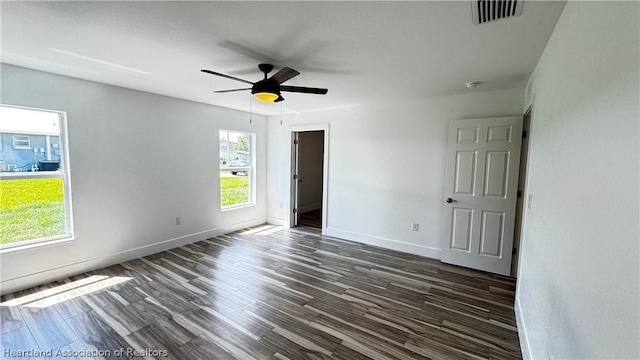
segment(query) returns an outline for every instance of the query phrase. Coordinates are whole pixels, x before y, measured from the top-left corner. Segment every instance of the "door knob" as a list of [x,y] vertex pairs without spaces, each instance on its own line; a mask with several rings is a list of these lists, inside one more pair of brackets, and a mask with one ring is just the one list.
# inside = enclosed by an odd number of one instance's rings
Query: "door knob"
[[451,198],[447,198],[444,200],[448,203],[452,203],[457,201]]

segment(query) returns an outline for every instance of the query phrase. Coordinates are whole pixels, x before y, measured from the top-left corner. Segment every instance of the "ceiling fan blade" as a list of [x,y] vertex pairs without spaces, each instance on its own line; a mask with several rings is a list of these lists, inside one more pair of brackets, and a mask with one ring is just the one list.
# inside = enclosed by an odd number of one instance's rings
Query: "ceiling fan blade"
[[270,78],[274,80],[279,84],[281,84],[290,79],[300,74],[299,72],[295,70],[288,67],[285,67],[279,71]]
[[234,92],[238,91],[251,90],[251,88],[244,88],[240,89],[234,89],[226,90],[214,91],[214,93],[221,93]]
[[329,89],[317,88],[304,87],[294,86],[280,86],[280,91],[295,92],[301,93],[318,94],[323,95],[327,94],[328,90]]
[[205,69],[202,69],[201,71],[206,73],[222,77],[234,80],[243,82],[249,84],[253,85],[253,82],[248,81],[243,79],[238,78],[228,75],[220,73]]
[[284,100],[285,100],[284,97],[283,98],[280,94],[279,97],[273,102],[280,102]]

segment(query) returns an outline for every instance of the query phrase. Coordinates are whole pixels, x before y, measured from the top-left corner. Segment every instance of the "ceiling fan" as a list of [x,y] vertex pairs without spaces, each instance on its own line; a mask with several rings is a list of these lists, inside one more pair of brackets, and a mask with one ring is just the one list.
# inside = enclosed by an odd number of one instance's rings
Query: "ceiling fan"
[[248,88],[214,91],[216,93],[222,93],[239,91],[250,90],[254,97],[258,100],[265,102],[279,102],[284,100],[280,92],[293,92],[326,95],[329,89],[280,85],[301,73],[288,67],[285,67],[267,79],[267,74],[273,70],[273,65],[264,63],[258,65],[259,70],[264,73],[264,79],[254,83],[243,79],[205,69],[200,70],[203,72],[214,75],[243,82],[253,86]]

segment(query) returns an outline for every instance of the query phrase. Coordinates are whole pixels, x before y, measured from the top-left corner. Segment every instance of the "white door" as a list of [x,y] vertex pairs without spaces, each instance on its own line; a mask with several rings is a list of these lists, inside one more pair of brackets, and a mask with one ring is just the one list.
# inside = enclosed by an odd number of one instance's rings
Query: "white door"
[[449,126],[446,171],[444,214],[444,235],[441,260],[443,262],[509,276],[511,264],[519,166],[522,135],[522,116],[451,121]]

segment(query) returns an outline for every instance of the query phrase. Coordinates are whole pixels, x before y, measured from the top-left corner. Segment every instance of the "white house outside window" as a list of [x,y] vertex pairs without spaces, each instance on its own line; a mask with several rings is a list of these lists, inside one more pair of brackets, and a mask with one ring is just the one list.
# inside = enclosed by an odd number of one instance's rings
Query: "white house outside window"
[[44,242],[72,237],[71,195],[70,191],[68,157],[66,137],[66,114],[61,112],[31,109],[0,105],[0,210],[0,250],[40,242]]
[[219,130],[219,137],[220,186],[221,204],[221,210],[230,209],[236,207],[251,205],[255,204],[255,134],[235,131]]

